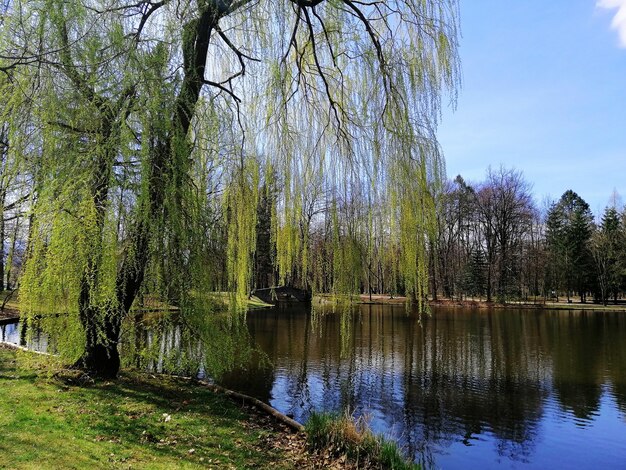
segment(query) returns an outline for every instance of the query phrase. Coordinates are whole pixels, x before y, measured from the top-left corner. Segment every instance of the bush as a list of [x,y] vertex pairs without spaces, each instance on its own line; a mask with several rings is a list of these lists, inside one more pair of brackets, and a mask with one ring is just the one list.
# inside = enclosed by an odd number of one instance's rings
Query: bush
[[364,466],[371,466],[377,468],[400,470],[416,470],[422,467],[407,460],[395,443],[373,434],[369,428],[365,419],[361,417],[355,421],[349,414],[340,415],[324,413],[313,413],[306,424],[307,441],[313,449],[326,449],[336,456],[344,454],[349,458]]

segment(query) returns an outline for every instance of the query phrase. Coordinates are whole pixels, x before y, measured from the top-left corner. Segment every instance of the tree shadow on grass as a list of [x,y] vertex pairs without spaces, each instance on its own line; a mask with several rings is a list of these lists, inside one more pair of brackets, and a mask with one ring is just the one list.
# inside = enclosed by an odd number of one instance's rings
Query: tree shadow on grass
[[219,466],[232,464],[239,468],[264,468],[270,463],[280,463],[280,454],[259,447],[258,434],[247,430],[243,422],[248,418],[234,402],[194,383],[165,376],[149,376],[143,373],[123,372],[117,381],[100,381],[87,385],[76,385],[50,376],[50,371],[40,375],[16,362],[14,354],[0,354],[0,375],[7,398],[19,404],[17,413],[5,408],[6,424],[11,428],[0,441],[0,463],[12,467],[26,466],[46,462],[71,468],[128,466],[162,468],[173,465],[180,467],[192,467],[209,463]]

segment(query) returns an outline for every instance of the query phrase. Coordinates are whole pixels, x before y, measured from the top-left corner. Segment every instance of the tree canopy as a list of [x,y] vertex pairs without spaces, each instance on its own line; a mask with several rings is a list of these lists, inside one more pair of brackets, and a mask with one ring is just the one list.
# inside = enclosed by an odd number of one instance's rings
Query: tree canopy
[[592,271],[591,266],[592,261],[589,249],[589,243],[593,230],[593,216],[588,204],[574,191],[568,190],[549,209],[546,222],[546,233],[547,243],[551,250],[552,256],[551,264],[553,268],[553,276],[555,284],[566,291],[569,299],[570,292],[575,291],[579,293],[584,300],[588,286],[588,277]]
[[[361,262],[350,241],[356,232],[369,231],[386,240],[386,256],[397,259],[397,275],[408,293],[420,303],[428,290],[426,240],[434,228],[434,193],[444,171],[435,133],[445,89],[453,102],[458,78],[456,0],[354,2],[350,0],[218,0],[176,1],[18,0],[5,4],[2,16],[0,52],[4,102],[2,119],[7,130],[7,152],[26,164],[33,192],[27,261],[20,292],[23,313],[34,318],[45,314],[68,313],[61,331],[48,331],[60,350],[102,375],[115,375],[119,366],[118,345],[122,322],[141,294],[150,293],[188,313],[210,308],[210,291],[234,291],[230,306],[240,306],[250,289],[260,190],[272,191],[271,230],[281,277],[312,277],[308,238],[299,234],[303,213],[311,213],[311,201],[323,200],[333,229],[334,290],[355,290],[355,264]],[[345,201],[365,200],[364,217],[341,217]],[[214,252],[226,250],[226,263],[217,263]]]

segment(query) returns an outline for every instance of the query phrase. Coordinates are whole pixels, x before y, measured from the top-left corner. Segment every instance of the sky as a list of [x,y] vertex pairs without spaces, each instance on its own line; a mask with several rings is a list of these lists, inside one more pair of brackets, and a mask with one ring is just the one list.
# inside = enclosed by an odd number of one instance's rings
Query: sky
[[456,111],[449,107],[444,110],[438,136],[445,156],[448,178],[461,174],[468,181],[478,182],[484,179],[487,168],[503,166],[520,170],[532,187],[538,207],[545,207],[546,201],[555,201],[568,189],[572,189],[588,202],[593,212],[599,215],[609,203],[615,190],[626,203],[626,0],[535,0],[513,1],[491,0],[460,0],[462,37],[460,41],[462,80]]

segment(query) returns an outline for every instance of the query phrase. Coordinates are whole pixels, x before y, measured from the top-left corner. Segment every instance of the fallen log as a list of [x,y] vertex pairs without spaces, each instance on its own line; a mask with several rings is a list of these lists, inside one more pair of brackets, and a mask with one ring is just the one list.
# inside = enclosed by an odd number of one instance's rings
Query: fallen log
[[249,405],[255,406],[288,426],[292,429],[298,432],[304,432],[304,426],[291,418],[285,415],[269,405],[253,397],[227,389],[223,387],[200,380],[198,380],[198,383],[218,393],[221,393],[229,397],[238,399]]

